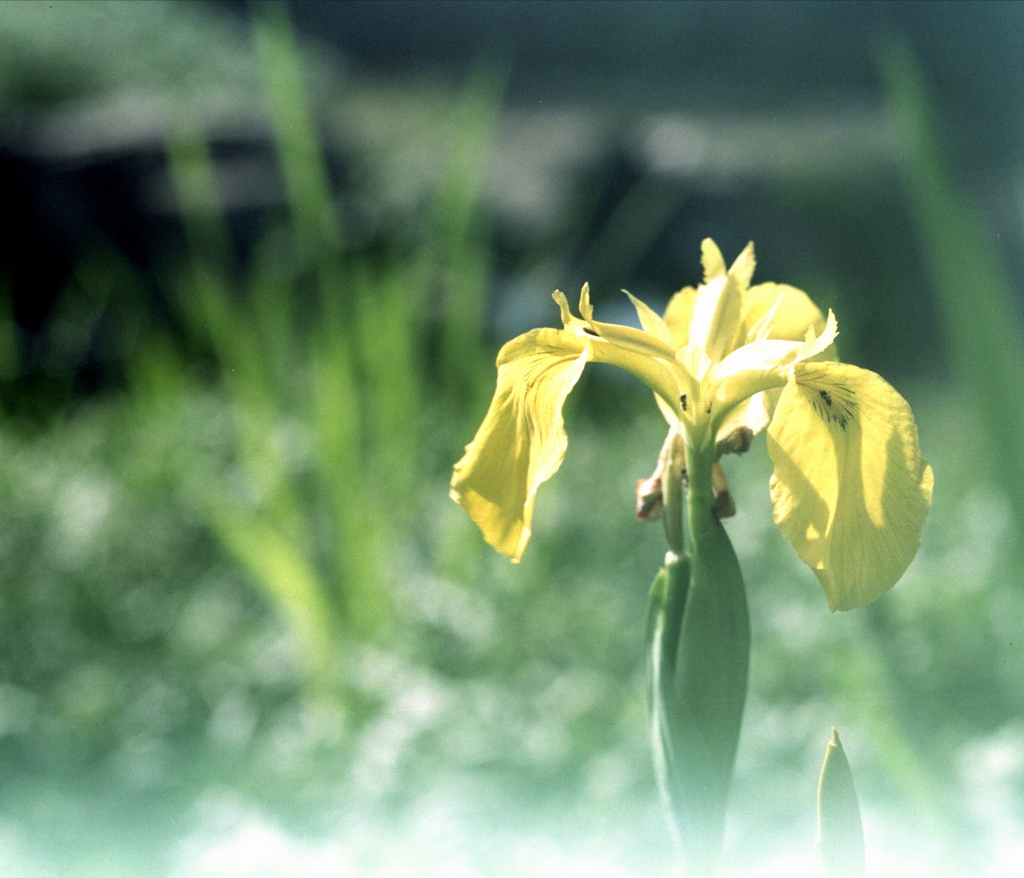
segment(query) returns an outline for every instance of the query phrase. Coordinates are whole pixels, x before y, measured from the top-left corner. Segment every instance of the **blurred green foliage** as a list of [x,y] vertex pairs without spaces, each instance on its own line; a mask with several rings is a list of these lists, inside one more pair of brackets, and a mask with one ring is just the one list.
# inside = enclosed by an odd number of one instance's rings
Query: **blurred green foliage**
[[[482,345],[487,287],[485,226],[477,218],[477,191],[498,105],[486,80],[471,83],[454,111],[452,140],[457,146],[439,183],[430,227],[412,253],[386,253],[383,259],[348,254],[302,78],[301,61],[279,7],[263,6],[256,20],[254,40],[287,196],[287,221],[259,243],[248,265],[236,266],[217,191],[214,165],[197,128],[172,131],[169,148],[170,168],[191,245],[191,265],[171,290],[195,346],[209,351],[232,413],[239,484],[228,484],[222,474],[189,466],[178,475],[203,519],[294,628],[311,672],[325,683],[337,649],[353,638],[372,637],[390,615],[387,581],[404,573],[401,559],[427,487],[423,442],[425,397],[457,422],[480,408],[487,382]],[[161,395],[169,387],[182,398],[193,392],[185,360],[171,361],[169,342],[141,349],[136,373],[164,372],[135,382],[136,402],[144,409],[173,409]],[[440,348],[440,364],[431,371],[426,353],[429,310],[436,314],[431,341]]]
[[1024,457],[1014,452],[1024,428],[1024,329],[1020,312],[1020,284],[1015,285],[1008,276],[993,234],[975,206],[966,199],[950,176],[937,132],[934,105],[909,47],[892,42],[881,55],[890,111],[904,147],[906,188],[918,228],[923,261],[941,310],[946,344],[952,353],[957,378],[969,391],[968,416],[977,419],[985,431],[989,453],[988,472],[1006,481],[1017,525],[1024,528]]

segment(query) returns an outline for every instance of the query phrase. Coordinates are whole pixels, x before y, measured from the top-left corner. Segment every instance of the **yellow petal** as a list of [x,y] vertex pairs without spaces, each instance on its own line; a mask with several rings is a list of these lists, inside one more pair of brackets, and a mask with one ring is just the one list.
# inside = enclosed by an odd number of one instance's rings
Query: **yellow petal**
[[627,291],[623,291],[634,306],[641,324],[642,330],[654,336],[659,340],[671,346],[671,333],[664,319],[643,302],[635,297]]
[[793,367],[793,377],[783,390],[768,432],[768,450],[775,467],[770,486],[775,522],[801,558],[815,573],[833,610],[858,608],[881,596],[899,580],[916,553],[932,493],[933,471],[921,458],[913,415],[906,401],[878,375],[851,365],[828,362],[803,362]]
[[785,385],[789,378],[789,371],[793,364],[818,357],[829,349],[838,333],[834,315],[830,310],[824,329],[816,337],[813,327],[807,327],[805,340],[801,342],[776,339],[766,339],[749,343],[732,352],[721,362],[713,366],[706,382],[714,387],[713,396],[716,421],[729,416],[736,406],[756,393]]
[[707,238],[702,241],[701,247],[702,255],[702,265],[704,269],[704,284],[708,283],[715,278],[725,276],[726,270],[724,259],[716,243],[711,238]]
[[741,290],[746,291],[749,286],[756,264],[754,252],[754,245],[751,240],[734,261],[728,272],[734,279]]
[[524,334],[506,344],[499,353],[497,386],[491,405],[476,435],[453,470],[450,496],[462,506],[481,530],[487,543],[516,562],[520,560],[530,537],[534,501],[538,487],[560,468],[567,446],[562,414],[563,402],[580,377],[589,355],[589,348],[578,336],[565,330],[541,329]]
[[[669,345],[671,348],[671,332],[664,319],[643,302],[624,290],[637,312],[643,330]],[[660,393],[656,390],[653,397],[669,426],[675,425],[679,419],[679,411],[665,401]],[[689,391],[682,391],[692,397],[692,384]]]
[[692,287],[685,287],[672,296],[666,308],[664,319],[669,330],[671,346],[677,350],[681,349],[689,343],[690,337],[690,330],[695,302],[697,297],[697,290]]
[[672,427],[678,424],[680,420],[679,412],[672,407],[663,399],[661,395],[655,391],[654,398],[664,418],[669,426]]
[[570,312],[564,294],[557,292],[552,296],[559,305],[566,330],[577,336],[590,350],[590,357],[593,361],[611,364],[631,373],[649,386],[669,407],[677,420],[681,412],[680,395],[693,393],[692,383],[678,365],[675,350],[667,341],[668,333],[658,316],[634,297],[630,296],[637,308],[642,320],[647,317],[654,321],[654,332],[621,325],[595,321],[589,295],[589,286],[585,284],[581,290],[580,309],[583,319],[576,318]]
[[[587,338],[591,360],[616,366],[632,374],[650,387],[668,406],[678,420],[682,413],[681,396],[685,394],[692,398],[694,385],[674,357],[670,361],[652,351],[651,343],[656,341],[652,335],[627,327],[620,327],[613,324],[594,323],[601,332],[599,337]],[[634,333],[642,338],[638,340],[629,334]]]
[[[584,284],[579,302],[583,320],[572,315],[563,292],[557,291],[552,296],[559,306],[564,327],[588,342],[603,340],[623,350],[648,358],[674,363],[676,351],[667,340],[667,328],[663,327],[661,319],[641,302],[627,293],[638,309],[644,308],[657,324],[653,333],[645,325],[644,329],[593,320],[593,309],[589,297],[589,285]],[[607,361],[617,365],[612,359]]]
[[716,431],[716,442],[721,440],[730,435],[740,428],[747,428],[755,437],[769,425],[779,391],[775,389],[767,391],[756,393],[730,411]]
[[701,348],[694,344],[688,344],[677,352],[676,360],[687,376],[692,384],[696,386],[701,384],[705,376],[712,367],[711,361]]
[[590,299],[589,283],[584,283],[581,289],[579,308],[580,313],[585,321],[592,322],[593,318],[593,308]]
[[825,316],[803,291],[785,284],[765,283],[749,288],[743,296],[743,321],[748,334],[748,340],[754,340],[749,334],[762,318],[774,309],[769,332],[762,337],[795,341],[804,339],[808,327],[813,326],[816,333],[821,333],[825,324]]
[[749,243],[726,274],[720,251],[711,239],[706,239],[702,244],[702,259],[705,270],[705,281],[698,291],[693,308],[688,342],[700,345],[713,362],[719,361],[748,339],[743,317],[746,293],[755,267],[753,242]]
[[559,306],[562,322],[565,329],[575,329],[582,326],[584,321],[572,314],[565,295],[561,290],[556,290],[551,296]]
[[690,343],[699,345],[713,362],[719,361],[733,350],[741,325],[742,293],[735,280],[729,275],[713,278],[699,289],[694,308],[690,330]]

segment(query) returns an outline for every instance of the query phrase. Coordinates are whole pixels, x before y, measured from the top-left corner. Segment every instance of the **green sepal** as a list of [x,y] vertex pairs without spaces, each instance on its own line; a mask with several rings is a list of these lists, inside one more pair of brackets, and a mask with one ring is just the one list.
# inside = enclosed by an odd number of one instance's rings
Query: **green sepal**
[[815,871],[818,878],[863,878],[865,870],[865,850],[860,809],[850,766],[836,731],[833,727],[832,738],[828,744],[819,781],[818,796],[818,832],[815,850]]
[[718,520],[710,516],[694,544],[694,557],[682,556],[669,561],[653,581],[647,626],[648,688],[656,777],[682,851],[686,875],[696,878],[713,875],[721,856],[729,788],[733,770],[747,688],[750,646],[749,614],[740,568],[728,537]]
[[656,705],[660,703],[655,698],[663,668],[674,668],[678,645],[678,634],[665,638],[665,631],[679,632],[690,578],[690,555],[681,555],[660,569],[651,586],[648,610],[645,626],[645,651],[647,664],[648,698],[648,708],[652,715]]

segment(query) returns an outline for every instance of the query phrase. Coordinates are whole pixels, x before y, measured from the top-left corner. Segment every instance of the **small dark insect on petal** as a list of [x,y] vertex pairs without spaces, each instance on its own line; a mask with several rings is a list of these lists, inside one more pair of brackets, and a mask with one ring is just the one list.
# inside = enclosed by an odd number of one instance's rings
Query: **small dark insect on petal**
[[680,395],[680,404],[683,412],[687,411],[687,395],[688,394],[684,393]]
[[[815,408],[820,416],[827,422],[836,425],[841,429],[845,430],[851,418],[854,418],[857,407],[857,403],[852,393],[848,388],[838,385],[830,390],[824,389],[817,389],[817,396],[811,397]],[[838,391],[838,396],[832,395]]]

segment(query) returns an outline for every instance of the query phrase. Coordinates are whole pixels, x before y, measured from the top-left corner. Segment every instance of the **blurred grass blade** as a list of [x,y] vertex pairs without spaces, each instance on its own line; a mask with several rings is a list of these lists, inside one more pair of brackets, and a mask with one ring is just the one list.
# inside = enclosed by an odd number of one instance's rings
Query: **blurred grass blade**
[[1020,538],[1024,529],[1024,457],[1017,453],[1024,430],[1024,334],[1015,294],[990,231],[977,210],[958,189],[946,165],[930,100],[920,69],[906,44],[892,42],[881,55],[889,108],[905,147],[905,179],[913,213],[918,226],[925,266],[935,291],[957,377],[965,384],[976,416],[988,440],[988,454],[992,474],[1008,487]]
[[296,349],[296,334],[302,332],[299,319],[300,308],[293,295],[297,280],[291,244],[276,234],[258,243],[250,254],[249,264],[245,266],[243,293],[259,343],[264,372],[270,385],[284,393],[294,384],[297,371],[301,368],[302,351]]
[[[226,222],[217,191],[214,162],[198,125],[180,123],[167,137],[168,166],[191,252],[191,271],[177,298],[192,335],[210,346],[230,402],[235,441],[245,477],[246,502],[235,498],[221,479],[201,480],[182,475],[188,498],[228,551],[248,570],[254,581],[291,624],[310,670],[319,675],[326,665],[331,632],[317,571],[310,558],[310,526],[292,480],[290,460],[280,431],[287,420],[285,386],[275,386],[265,353],[268,349],[250,305],[241,302],[229,269],[233,262]],[[287,310],[278,307],[278,322],[287,325]],[[278,295],[279,304],[287,299],[284,293]]]
[[178,112],[167,131],[165,144],[169,174],[189,248],[194,259],[225,268],[233,263],[233,251],[218,189],[215,166],[203,128],[200,122],[186,111]]
[[[285,185],[298,269],[310,265],[315,272],[318,297],[313,304],[310,321],[294,327],[291,347],[303,356],[295,368],[308,376],[307,415],[316,437],[316,486],[330,519],[326,550],[346,632],[366,636],[386,617],[388,604],[377,551],[385,536],[377,512],[386,500],[373,483],[377,465],[364,452],[367,413],[377,413],[390,404],[371,385],[360,386],[365,377],[398,391],[407,384],[399,352],[386,344],[388,328],[382,321],[359,321],[359,311],[365,302],[376,303],[381,292],[372,284],[354,284],[350,265],[343,262],[344,230],[332,196],[331,181],[303,76],[302,59],[284,4],[261,3],[254,6],[253,37],[274,139]],[[382,472],[408,465],[408,460],[396,461],[381,448]],[[272,323],[273,307],[258,299],[264,323]],[[395,318],[404,327],[412,318],[411,308]],[[279,293],[279,301],[295,290],[294,282]],[[397,432],[408,437],[410,423],[406,421]],[[367,363],[366,350],[378,353],[374,360]],[[411,300],[413,291],[406,288],[406,298]]]
[[834,728],[827,748],[819,781],[818,796],[818,831],[815,849],[815,871],[818,878],[863,878],[865,867],[865,848],[859,804],[850,767],[837,732]]
[[315,335],[312,341],[308,374],[311,397],[311,423],[314,429],[317,483],[328,509],[329,529],[326,546],[341,614],[340,622],[347,634],[367,636],[377,629],[387,616],[389,604],[377,549],[385,543],[386,533],[378,512],[384,501],[374,483],[375,467],[368,466],[361,440],[364,410],[350,349],[338,332],[324,331]]
[[498,125],[504,78],[492,70],[479,69],[471,78],[456,109],[445,170],[438,186],[434,210],[434,222],[439,245],[439,276],[442,292],[443,333],[440,370],[445,381],[467,390],[472,408],[489,396],[489,376],[485,381],[479,364],[484,360],[482,344],[489,289],[487,281],[490,273],[488,238],[489,228],[481,216],[480,195]]
[[251,516],[243,516],[225,504],[209,506],[208,516],[218,536],[272,600],[295,634],[304,660],[314,679],[323,680],[329,670],[332,638],[329,611],[323,600],[316,571],[296,548],[292,540],[272,526]]
[[271,384],[267,375],[262,343],[250,314],[232,301],[232,295],[215,272],[199,271],[189,306],[193,320],[201,319],[219,362],[222,381],[229,394],[239,453],[249,486],[264,508],[279,525],[288,527],[297,538],[305,529],[291,474],[286,445],[282,440],[281,429],[287,417],[283,391]]
[[365,391],[373,401],[367,412],[369,451],[382,482],[376,489],[388,497],[395,523],[402,526],[409,525],[413,509],[415,488],[421,481],[416,471],[420,463],[420,414],[423,404],[420,352],[420,332],[411,313],[407,274],[391,269],[374,276],[365,270],[354,272],[358,294],[355,316],[360,364],[363,368]]
[[308,90],[303,80],[302,61],[284,4],[263,2],[253,7],[253,41],[263,82],[273,136],[282,172],[298,251],[315,262],[321,284],[333,285],[336,281],[337,257],[343,246],[342,226],[331,198],[332,188],[309,102]]

